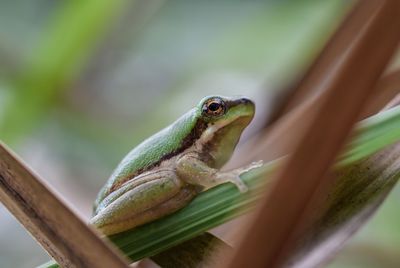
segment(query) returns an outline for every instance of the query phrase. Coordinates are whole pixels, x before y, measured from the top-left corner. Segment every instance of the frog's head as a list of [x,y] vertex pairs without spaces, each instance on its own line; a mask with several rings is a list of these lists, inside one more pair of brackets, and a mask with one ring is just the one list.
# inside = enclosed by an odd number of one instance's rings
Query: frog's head
[[240,136],[243,131],[251,121],[255,112],[255,104],[250,100],[243,97],[234,97],[210,96],[202,99],[197,107],[198,112],[202,121],[207,123],[207,127],[201,136],[199,142],[204,149],[212,158],[215,167],[220,167],[228,161],[234,150],[239,140]]

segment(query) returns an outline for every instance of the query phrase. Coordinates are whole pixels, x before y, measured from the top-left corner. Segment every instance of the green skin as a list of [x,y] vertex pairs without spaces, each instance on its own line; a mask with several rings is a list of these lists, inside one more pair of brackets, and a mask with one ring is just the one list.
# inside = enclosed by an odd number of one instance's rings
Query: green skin
[[[230,158],[236,146],[242,132],[252,119],[254,115],[255,109],[253,102],[245,98],[229,98],[217,96],[203,98],[198,105],[189,111],[169,126],[149,138],[136,147],[123,159],[99,194],[94,207],[94,215],[90,223],[106,235],[118,233],[157,219],[174,212],[188,204],[199,192],[223,183],[230,182],[235,184],[242,193],[248,189],[239,176],[243,173],[260,166],[260,163],[253,163],[246,167],[224,172],[219,170]],[[212,101],[223,105],[224,109],[217,114],[212,113],[209,106]]]

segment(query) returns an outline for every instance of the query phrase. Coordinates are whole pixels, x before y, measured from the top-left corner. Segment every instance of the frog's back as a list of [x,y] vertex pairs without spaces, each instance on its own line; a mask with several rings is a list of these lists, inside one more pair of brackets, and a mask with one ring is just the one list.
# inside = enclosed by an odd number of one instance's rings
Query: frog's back
[[150,169],[155,166],[159,165],[162,161],[170,158],[192,145],[197,136],[201,134],[201,128],[200,123],[197,119],[196,113],[197,109],[192,109],[169,126],[145,140],[131,151],[125,157],[117,167],[106,184],[100,192],[96,201],[95,206],[100,203],[107,194],[111,192],[126,181],[145,171]]

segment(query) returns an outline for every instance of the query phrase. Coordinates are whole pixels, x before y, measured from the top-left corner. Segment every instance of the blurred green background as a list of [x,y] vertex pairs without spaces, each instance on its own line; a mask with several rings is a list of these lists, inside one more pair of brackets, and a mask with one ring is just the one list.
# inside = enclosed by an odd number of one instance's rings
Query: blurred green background
[[[92,204],[97,192],[121,158],[140,141],[168,124],[198,102],[200,98],[208,94],[245,95],[257,101],[257,113],[255,121],[250,128],[256,129],[269,111],[277,92],[289,86],[311,62],[353,2],[336,0],[236,1],[186,1],[182,0],[164,1],[157,0],[137,1],[120,0],[52,1],[48,0],[14,1],[0,1],[0,138],[14,150],[36,171],[86,220],[90,217]],[[400,257],[397,253],[400,246],[400,216],[397,209],[400,202],[400,189],[395,189],[378,213],[346,247],[329,267],[400,267]],[[7,211],[0,204],[0,267],[32,267],[48,260],[48,256]]]

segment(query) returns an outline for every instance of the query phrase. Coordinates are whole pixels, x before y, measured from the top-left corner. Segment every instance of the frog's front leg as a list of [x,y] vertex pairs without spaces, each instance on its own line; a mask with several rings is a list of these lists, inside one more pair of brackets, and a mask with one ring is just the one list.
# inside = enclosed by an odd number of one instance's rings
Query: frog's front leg
[[99,209],[96,215],[91,219],[90,223],[107,235],[124,231],[151,221],[172,213],[186,205],[197,193],[194,186],[187,184],[177,177],[174,170],[170,169],[160,169],[154,171],[142,174],[134,178],[123,185],[117,190],[109,194],[107,198],[99,205]]
[[252,169],[257,168],[262,166],[262,163],[260,162],[253,163],[248,166],[224,172],[217,169],[211,168],[204,162],[200,158],[196,153],[187,153],[178,159],[177,164],[177,173],[180,178],[190,184],[198,185],[202,186],[205,190],[213,187],[223,183],[230,182],[236,185],[240,192],[246,192],[248,188],[241,179],[240,175]]

